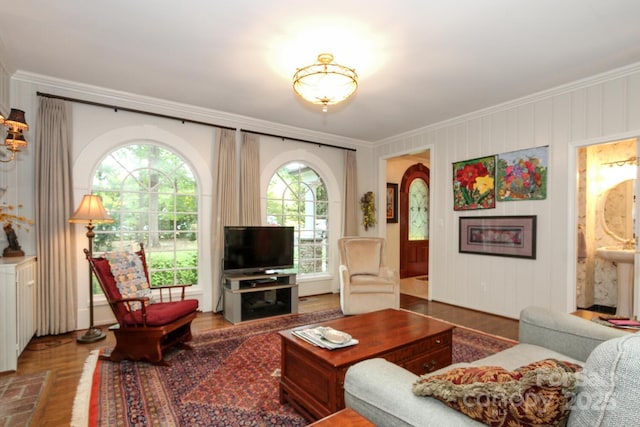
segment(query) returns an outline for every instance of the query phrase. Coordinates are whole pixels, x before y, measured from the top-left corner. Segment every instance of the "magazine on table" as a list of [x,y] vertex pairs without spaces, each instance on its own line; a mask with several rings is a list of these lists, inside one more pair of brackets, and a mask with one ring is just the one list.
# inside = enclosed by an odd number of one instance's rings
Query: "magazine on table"
[[608,322],[613,325],[617,327],[623,328],[636,329],[640,328],[640,322],[636,320],[625,318],[608,318],[607,321]]
[[352,338],[349,334],[327,327],[317,326],[319,327],[294,330],[293,329],[292,334],[302,339],[315,346],[331,350],[341,348],[352,346],[360,342],[356,339]]

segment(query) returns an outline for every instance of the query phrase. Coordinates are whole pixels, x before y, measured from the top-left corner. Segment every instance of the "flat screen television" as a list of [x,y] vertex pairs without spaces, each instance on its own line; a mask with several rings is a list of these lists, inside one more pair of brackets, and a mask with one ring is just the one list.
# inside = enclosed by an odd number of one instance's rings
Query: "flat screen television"
[[293,268],[294,264],[294,228],[279,226],[224,226],[224,248],[223,269],[226,274],[241,273],[257,273],[272,270]]

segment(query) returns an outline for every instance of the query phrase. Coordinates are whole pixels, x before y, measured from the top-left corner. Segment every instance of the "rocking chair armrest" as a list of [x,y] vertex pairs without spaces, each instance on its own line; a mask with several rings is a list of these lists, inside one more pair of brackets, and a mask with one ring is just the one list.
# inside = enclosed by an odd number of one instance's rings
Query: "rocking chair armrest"
[[143,325],[146,326],[146,303],[150,301],[150,297],[132,297],[128,298],[121,298],[116,300],[108,301],[109,303],[114,304],[122,304],[126,305],[127,310],[131,310],[130,304],[133,302],[140,302],[140,308],[142,312]]
[[172,300],[172,295],[171,291],[177,288],[181,288],[181,295],[180,300],[184,300],[185,298],[185,288],[190,286],[191,288],[192,284],[179,284],[175,285],[165,285],[151,288],[154,290],[156,289],[159,290],[160,302],[163,302],[164,290],[168,290],[169,300],[170,303]]

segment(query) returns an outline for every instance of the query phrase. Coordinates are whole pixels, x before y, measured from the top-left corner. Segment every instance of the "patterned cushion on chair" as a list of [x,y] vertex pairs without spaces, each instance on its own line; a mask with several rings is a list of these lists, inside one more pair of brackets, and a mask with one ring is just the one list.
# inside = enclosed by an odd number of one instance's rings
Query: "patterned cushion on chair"
[[[115,252],[107,252],[104,257],[108,259],[110,265],[111,271],[122,298],[148,297],[150,299],[147,304],[153,304],[150,285],[147,280],[142,262],[137,254],[125,251],[119,251]],[[135,311],[141,308],[140,302],[132,302],[129,306],[130,311]]]

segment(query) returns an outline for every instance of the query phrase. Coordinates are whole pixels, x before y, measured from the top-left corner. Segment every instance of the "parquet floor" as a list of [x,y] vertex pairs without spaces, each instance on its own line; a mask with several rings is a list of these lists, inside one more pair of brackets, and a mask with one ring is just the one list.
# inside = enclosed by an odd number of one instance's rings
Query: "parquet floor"
[[[82,335],[84,330],[62,335],[34,338],[20,357],[16,374],[20,375],[48,370],[52,372],[52,382],[49,395],[44,407],[43,415],[37,425],[42,426],[69,426],[76,389],[86,358],[93,349],[115,345],[113,334],[108,333],[105,340],[91,344],[78,344],[75,337]],[[518,321],[436,302],[432,302],[412,296],[402,294],[401,299],[401,307],[472,328],[513,339],[517,339]],[[301,298],[299,305],[299,312],[304,313],[339,307],[339,294],[328,294]],[[206,330],[232,326],[220,314],[200,313],[192,325],[193,334]],[[1,375],[14,375],[10,373]]]

